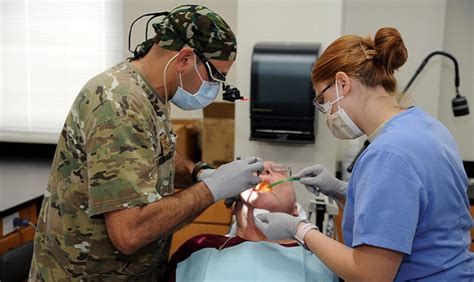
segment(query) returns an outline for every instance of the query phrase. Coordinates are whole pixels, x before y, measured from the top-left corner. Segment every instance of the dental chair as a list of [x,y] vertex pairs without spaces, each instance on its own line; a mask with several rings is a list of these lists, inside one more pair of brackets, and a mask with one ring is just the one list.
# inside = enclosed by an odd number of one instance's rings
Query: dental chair
[[33,241],[30,241],[20,246],[10,250],[0,256],[0,281],[5,282],[12,282],[23,281],[28,279],[29,271],[33,253]]
[[[296,204],[298,215],[298,217],[304,220],[308,219],[308,217],[304,209],[301,204],[297,203]],[[225,236],[236,236],[236,231],[237,227],[235,219],[233,217],[232,222],[231,226],[230,224],[229,233]]]

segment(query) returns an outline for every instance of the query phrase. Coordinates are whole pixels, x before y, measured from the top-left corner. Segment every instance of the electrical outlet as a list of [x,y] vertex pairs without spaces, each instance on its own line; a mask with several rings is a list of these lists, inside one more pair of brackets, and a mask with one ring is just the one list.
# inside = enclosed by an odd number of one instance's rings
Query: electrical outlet
[[2,220],[3,230],[3,236],[5,236],[10,233],[19,228],[13,225],[13,219],[19,217],[19,212],[16,212],[14,213],[4,217]]

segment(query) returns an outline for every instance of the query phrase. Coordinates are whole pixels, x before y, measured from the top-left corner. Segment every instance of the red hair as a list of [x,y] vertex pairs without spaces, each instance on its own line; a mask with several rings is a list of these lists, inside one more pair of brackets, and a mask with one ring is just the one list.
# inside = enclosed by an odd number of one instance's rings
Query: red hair
[[350,76],[358,78],[363,84],[369,87],[374,87],[380,85],[388,92],[391,93],[396,92],[397,84],[394,72],[406,62],[408,55],[403,41],[399,32],[393,28],[386,27],[378,30],[373,41],[370,37],[363,38],[362,36],[350,35],[342,36],[329,45],[317,61],[312,70],[312,79],[313,85],[318,82],[323,82],[333,80],[337,72],[341,71]]

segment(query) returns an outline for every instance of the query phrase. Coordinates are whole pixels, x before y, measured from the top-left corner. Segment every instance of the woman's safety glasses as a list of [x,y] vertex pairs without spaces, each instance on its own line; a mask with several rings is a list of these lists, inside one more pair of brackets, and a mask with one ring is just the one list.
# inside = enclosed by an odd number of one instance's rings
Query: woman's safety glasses
[[313,100],[313,104],[321,113],[326,114],[327,112],[327,110],[324,103],[324,99],[323,94],[334,84],[334,80],[333,82],[326,86],[321,92],[322,93],[317,94]]

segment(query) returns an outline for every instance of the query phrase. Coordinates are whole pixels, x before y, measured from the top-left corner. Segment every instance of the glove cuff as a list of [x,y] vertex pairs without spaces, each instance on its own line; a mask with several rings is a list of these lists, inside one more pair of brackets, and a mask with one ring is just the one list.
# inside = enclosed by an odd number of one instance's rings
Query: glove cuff
[[205,169],[213,169],[213,167],[207,163],[205,162],[199,161],[201,162],[196,163],[192,171],[191,175],[193,183],[199,182],[198,181],[197,176],[200,170]]
[[339,192],[340,196],[341,196],[345,197],[346,195],[347,190],[348,186],[348,182],[344,181],[340,181],[340,187]]
[[213,196],[215,202],[219,200],[220,200],[220,196],[218,194],[219,186],[217,182],[212,177],[208,177],[202,180],[202,182],[205,183],[205,184]]

